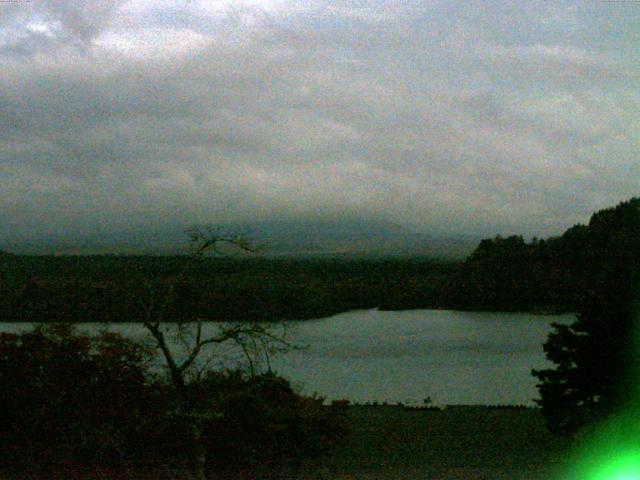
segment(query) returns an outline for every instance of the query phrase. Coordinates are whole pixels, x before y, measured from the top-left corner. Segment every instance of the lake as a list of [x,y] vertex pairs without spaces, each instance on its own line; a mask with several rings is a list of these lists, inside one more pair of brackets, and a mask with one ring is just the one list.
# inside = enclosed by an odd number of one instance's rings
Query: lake
[[[553,322],[570,323],[575,319],[574,315],[541,315],[522,313],[471,312],[435,310],[391,311],[362,310],[343,313],[324,319],[290,322],[286,332],[290,340],[307,348],[278,355],[272,361],[272,367],[308,394],[316,392],[329,400],[346,398],[356,402],[420,403],[427,397],[440,404],[532,404],[537,395],[536,380],[530,373],[533,368],[543,368],[548,365],[542,347]],[[139,338],[145,333],[141,324],[113,324],[108,326],[85,324],[81,329],[94,332],[102,328]],[[237,352],[228,348],[219,352],[216,366],[229,365],[238,360]],[[1,331],[19,331],[30,327],[24,324],[0,324]],[[216,325],[212,323],[206,326],[212,330]]]

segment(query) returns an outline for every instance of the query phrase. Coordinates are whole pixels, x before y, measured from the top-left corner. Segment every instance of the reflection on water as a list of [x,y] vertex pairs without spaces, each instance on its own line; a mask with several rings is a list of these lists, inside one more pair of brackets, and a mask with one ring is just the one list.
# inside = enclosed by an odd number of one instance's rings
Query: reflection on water
[[300,383],[306,392],[316,392],[331,399],[346,397],[358,401],[419,402],[428,395],[436,402],[447,404],[530,404],[537,395],[535,380],[530,374],[531,369],[547,365],[542,348],[552,322],[569,323],[575,319],[573,315],[549,316],[526,314],[426,310],[391,312],[368,310],[344,313],[330,318],[297,324],[291,337],[309,345],[308,349],[287,354],[276,361],[280,372]]
[[[308,345],[306,348],[277,356],[272,363],[275,370],[289,378],[307,393],[317,393],[329,399],[349,398],[353,401],[421,402],[428,395],[435,402],[446,404],[530,404],[537,395],[535,380],[530,374],[531,369],[544,367],[546,362],[542,348],[552,322],[569,323],[574,320],[574,315],[546,316],[530,314],[445,311],[441,310],[389,311],[366,310],[349,312],[324,319],[290,323],[288,329],[289,338],[298,345]],[[103,328],[121,332],[133,338],[145,338],[145,329],[139,324],[83,325],[82,330],[96,332]],[[227,348],[222,351],[216,350],[218,357],[217,366],[230,365],[239,358],[237,351]],[[2,324],[2,331],[15,331],[27,329],[28,325]],[[214,323],[206,325],[211,330],[215,329]]]

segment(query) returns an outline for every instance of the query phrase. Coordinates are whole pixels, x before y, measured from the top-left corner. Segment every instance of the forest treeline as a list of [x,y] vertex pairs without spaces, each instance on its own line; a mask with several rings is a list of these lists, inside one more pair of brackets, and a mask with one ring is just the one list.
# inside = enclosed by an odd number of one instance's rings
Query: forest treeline
[[482,241],[464,262],[425,258],[271,258],[262,256],[231,258],[204,258],[189,267],[186,275],[181,275],[190,259],[186,256],[40,256],[0,255],[0,321],[138,321],[144,307],[173,287],[175,296],[169,318],[180,319],[199,318],[215,320],[271,320],[315,318],[353,309],[370,308],[392,309],[443,308],[473,310],[556,312],[576,311],[584,295],[606,276],[607,265],[637,266],[637,258],[613,263],[611,258],[623,258],[640,237],[633,219],[640,207],[640,199],[632,199],[615,207],[594,213],[588,225],[571,226],[562,236],[527,241],[521,236],[498,237]]
[[614,207],[601,210],[593,214],[587,225],[576,225],[570,228],[561,236],[527,242],[521,236],[497,237],[491,240],[483,240],[473,253],[457,270],[443,291],[442,303],[452,308],[475,310],[547,311],[577,311],[584,301],[597,291],[606,291],[611,278],[630,278],[630,272],[638,271],[639,260],[637,253],[640,240],[640,226],[637,218],[640,207],[640,198],[633,198]]
[[431,306],[429,302],[441,296],[439,290],[452,275],[457,265],[449,262],[419,258],[395,259],[305,259],[252,257],[248,258],[203,258],[192,264],[188,256],[157,256],[25,256],[3,255],[0,259],[0,321],[104,321],[108,322],[137,321],[143,317],[145,305],[160,301],[172,287],[175,295],[166,319],[255,320],[272,320],[316,318],[348,310],[377,307],[390,308],[415,308]]

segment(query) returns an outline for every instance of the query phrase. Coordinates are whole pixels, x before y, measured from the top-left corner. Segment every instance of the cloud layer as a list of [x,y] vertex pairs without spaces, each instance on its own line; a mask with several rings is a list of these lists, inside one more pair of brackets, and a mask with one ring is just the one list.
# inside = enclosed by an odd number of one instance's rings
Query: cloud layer
[[139,226],[216,221],[260,221],[271,218],[373,217],[393,221],[420,231],[442,233],[555,235],[574,223],[587,221],[589,213],[639,193],[640,163],[640,6],[632,3],[537,2],[305,1],[158,1],[51,0],[0,4],[0,239],[84,235]]

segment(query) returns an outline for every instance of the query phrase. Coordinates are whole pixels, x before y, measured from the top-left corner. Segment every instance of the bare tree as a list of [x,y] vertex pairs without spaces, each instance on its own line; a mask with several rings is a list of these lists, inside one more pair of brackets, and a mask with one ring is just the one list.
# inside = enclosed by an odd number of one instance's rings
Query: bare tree
[[[262,360],[270,370],[270,357],[272,353],[295,348],[287,339],[283,323],[278,330],[275,325],[252,321],[216,322],[213,333],[205,329],[203,318],[171,318],[172,307],[178,299],[176,290],[183,284],[196,263],[208,255],[232,255],[237,253],[258,252],[257,247],[242,234],[226,231],[218,227],[205,225],[192,227],[187,232],[190,241],[188,258],[178,273],[160,293],[150,280],[145,278],[147,297],[141,300],[144,312],[143,324],[150,334],[156,347],[161,353],[169,373],[171,382],[179,398],[186,401],[185,394],[190,372],[198,375],[209,366],[217,353],[210,348],[227,344],[235,344],[243,354],[248,364],[250,373],[254,374]],[[178,407],[182,416],[192,415],[192,431],[194,454],[191,477],[198,480],[206,479],[204,471],[206,453],[202,443],[203,419],[201,413],[190,413],[187,407]],[[177,342],[173,342],[167,335],[171,330]],[[176,343],[182,347],[180,352],[176,351]]]

